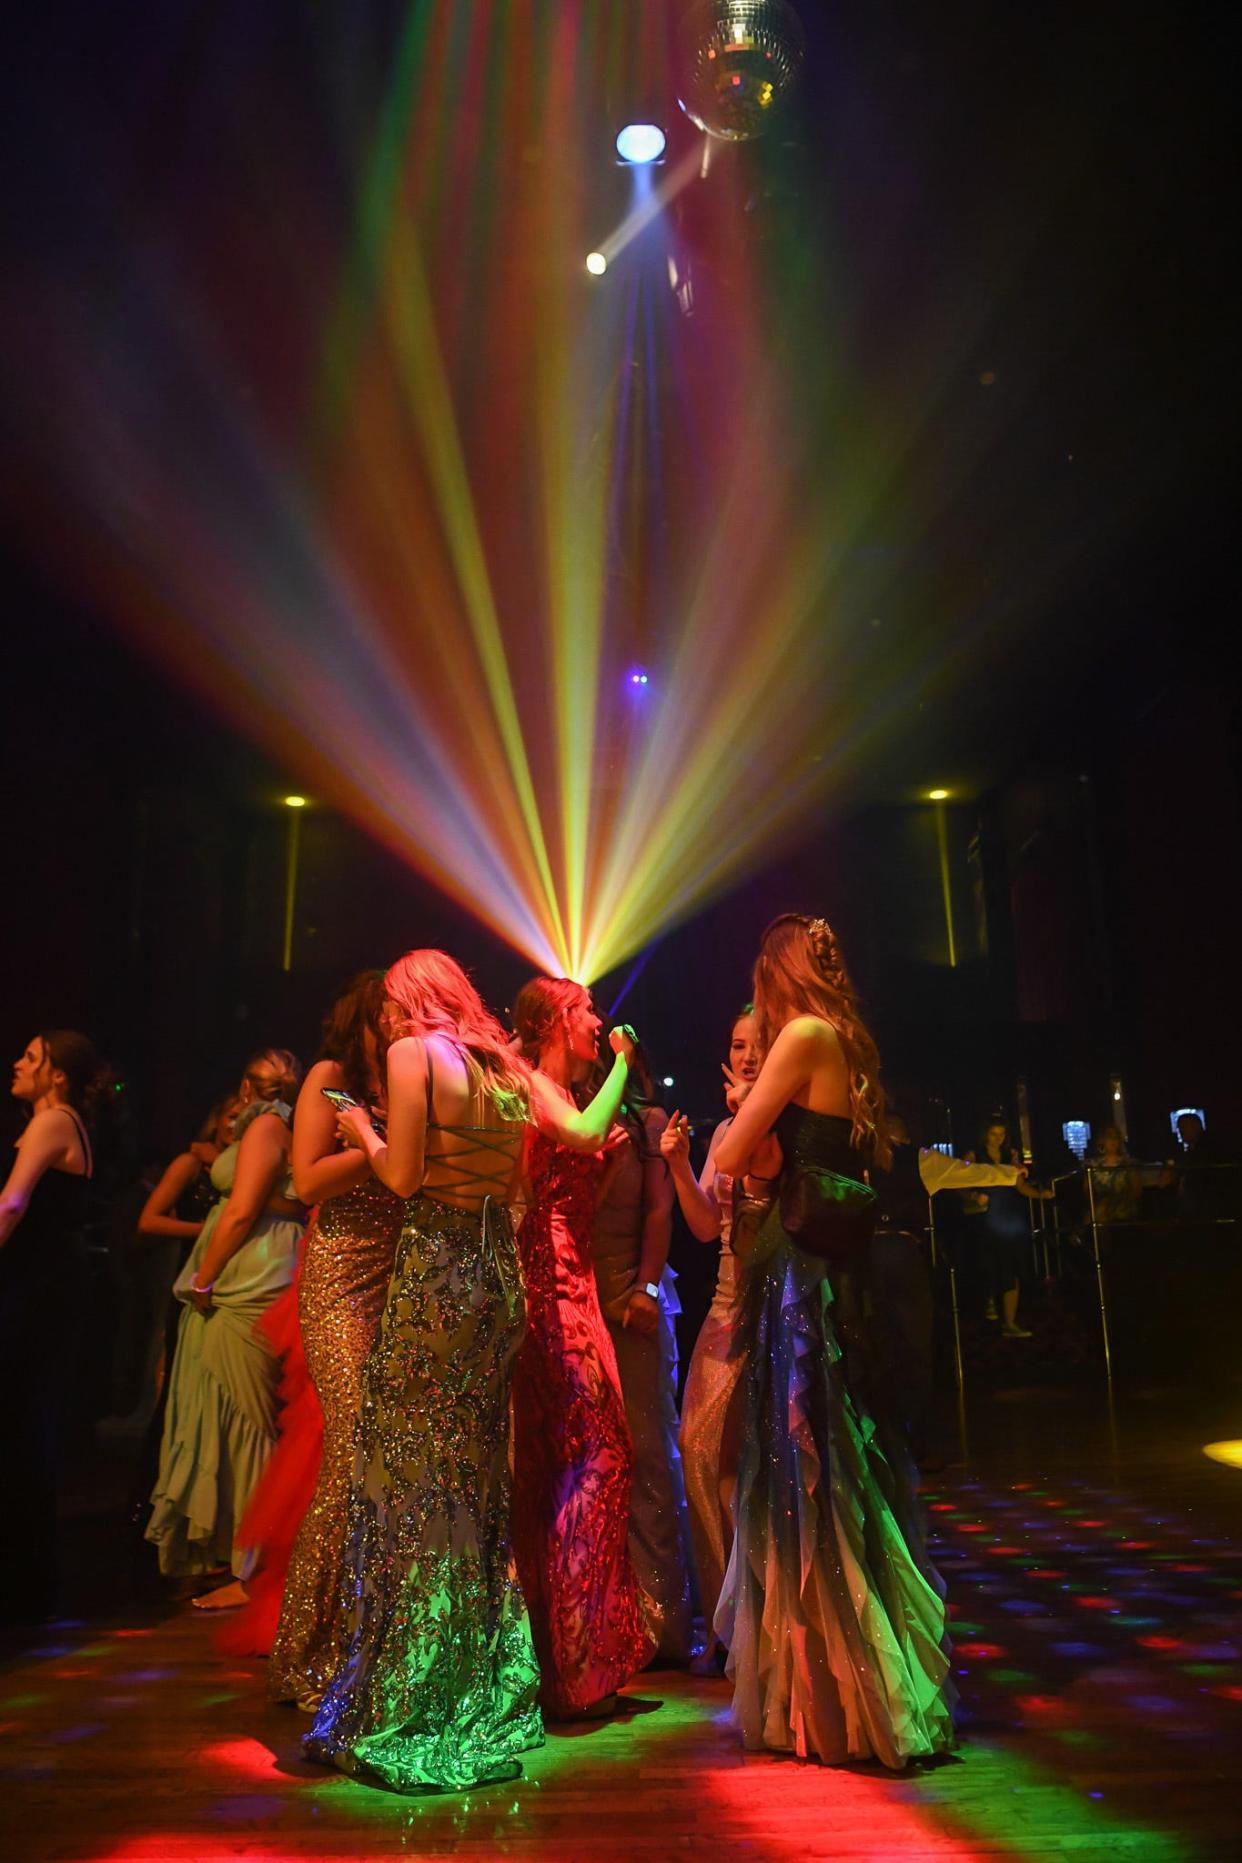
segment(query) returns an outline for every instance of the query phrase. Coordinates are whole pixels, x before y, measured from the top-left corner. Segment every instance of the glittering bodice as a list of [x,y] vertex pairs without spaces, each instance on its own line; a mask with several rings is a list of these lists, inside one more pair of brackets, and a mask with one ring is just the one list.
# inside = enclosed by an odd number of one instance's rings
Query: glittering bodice
[[780,1143],[785,1169],[825,1170],[853,1179],[861,1179],[867,1159],[850,1144],[852,1126],[850,1118],[819,1113],[788,1102],[775,1121],[775,1131]]
[[377,1323],[392,1270],[395,1252],[405,1216],[405,1202],[374,1178],[338,1196],[326,1199],[318,1206],[315,1222],[308,1231],[303,1266],[303,1303],[317,1312],[331,1311],[339,1302],[361,1299]]

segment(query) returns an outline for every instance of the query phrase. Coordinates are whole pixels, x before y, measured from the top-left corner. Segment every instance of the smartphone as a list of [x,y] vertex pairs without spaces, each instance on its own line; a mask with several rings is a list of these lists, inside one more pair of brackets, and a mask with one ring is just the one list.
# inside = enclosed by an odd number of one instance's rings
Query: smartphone
[[[342,1090],[324,1087],[319,1090],[338,1112],[350,1108],[359,1107],[361,1103],[352,1095]],[[386,1122],[369,1108],[363,1108],[375,1129],[382,1139],[386,1136]]]

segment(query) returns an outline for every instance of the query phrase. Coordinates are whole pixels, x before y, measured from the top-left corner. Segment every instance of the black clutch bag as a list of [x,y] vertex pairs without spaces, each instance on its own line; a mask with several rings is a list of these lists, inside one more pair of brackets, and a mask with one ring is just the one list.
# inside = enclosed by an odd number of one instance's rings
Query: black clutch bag
[[864,1183],[828,1170],[801,1168],[786,1173],[780,1189],[780,1216],[782,1227],[799,1248],[812,1255],[840,1264],[850,1261],[870,1239],[876,1227],[878,1198],[876,1192]]

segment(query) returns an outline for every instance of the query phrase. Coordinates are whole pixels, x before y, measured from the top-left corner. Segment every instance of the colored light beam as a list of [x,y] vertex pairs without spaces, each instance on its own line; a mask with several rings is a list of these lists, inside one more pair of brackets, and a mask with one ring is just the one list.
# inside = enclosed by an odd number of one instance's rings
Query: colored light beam
[[[78,248],[53,262],[20,326],[14,398],[35,466],[22,495],[26,526],[87,599],[256,737],[318,798],[348,812],[540,967],[590,980],[618,967],[788,839],[920,700],[931,671],[863,680],[847,623],[884,583],[851,549],[913,442],[908,420],[881,404],[878,430],[863,430],[832,347],[822,341],[824,265],[799,242],[758,239],[742,156],[688,141],[626,207],[603,192],[635,178],[597,157],[606,94],[671,92],[671,10],[418,2],[379,49],[356,19],[320,21],[313,83],[297,90],[276,53],[240,68],[226,35],[194,75],[194,105],[160,190],[118,117],[77,123],[72,153],[99,174],[98,204],[76,203]],[[80,279],[104,253],[110,289],[83,294]],[[597,247],[610,261],[603,281],[585,278],[582,255]],[[636,706],[625,674],[637,661],[650,679]]]

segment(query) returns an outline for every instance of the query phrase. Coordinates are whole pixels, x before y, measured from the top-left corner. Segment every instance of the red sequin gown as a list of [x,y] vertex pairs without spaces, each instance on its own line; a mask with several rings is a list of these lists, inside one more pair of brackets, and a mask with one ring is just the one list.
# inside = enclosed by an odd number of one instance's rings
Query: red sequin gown
[[530,1141],[529,1170],[534,1196],[516,1236],[526,1281],[527,1331],[514,1374],[515,1454],[512,1529],[515,1556],[542,1673],[541,1703],[549,1714],[572,1714],[611,1694],[644,1666],[656,1648],[659,1616],[637,1583],[627,1549],[632,1463],[631,1446],[613,1347],[601,1313],[590,1254],[602,1155],[572,1151],[539,1133]]

